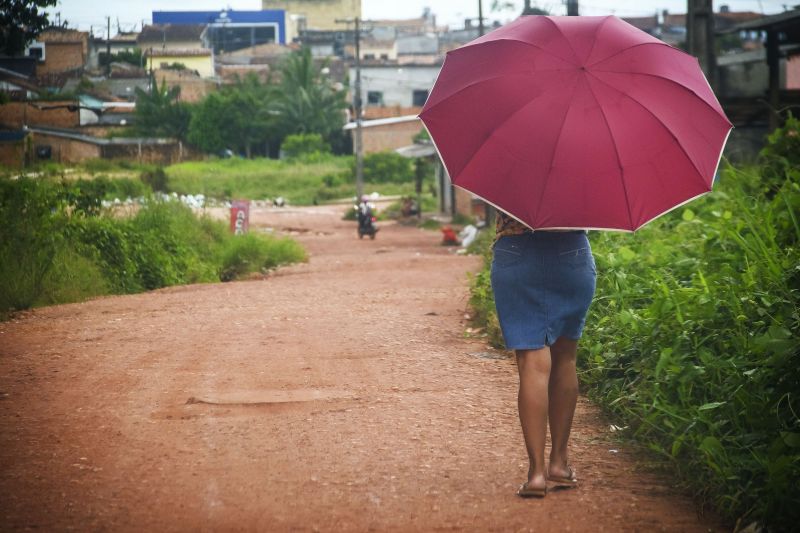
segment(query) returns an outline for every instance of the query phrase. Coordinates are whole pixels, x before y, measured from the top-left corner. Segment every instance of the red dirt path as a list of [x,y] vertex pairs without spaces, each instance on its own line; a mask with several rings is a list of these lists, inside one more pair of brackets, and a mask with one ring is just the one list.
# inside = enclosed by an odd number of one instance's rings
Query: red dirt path
[[598,411],[583,399],[579,403],[572,443],[573,461],[582,483],[578,489],[551,493],[544,501],[521,500],[514,494],[527,469],[516,413],[516,371],[512,360],[487,348],[481,340],[466,338],[467,272],[478,268],[478,258],[459,256],[438,245],[439,234],[393,224],[385,225],[375,241],[358,241],[353,223],[341,221],[338,207],[263,209],[253,212],[254,228],[290,229],[311,253],[310,263],[285,268],[264,279],[223,284],[189,286],[39,309],[0,325],[0,530],[148,531],[721,531],[713,518],[698,518],[693,502],[672,492],[670,481],[647,473],[625,447],[614,441]]

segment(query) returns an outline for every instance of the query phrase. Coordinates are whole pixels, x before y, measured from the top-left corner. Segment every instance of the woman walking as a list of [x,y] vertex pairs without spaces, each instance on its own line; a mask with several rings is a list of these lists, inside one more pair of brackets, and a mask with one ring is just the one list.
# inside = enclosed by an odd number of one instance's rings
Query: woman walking
[[[577,486],[577,478],[569,462],[568,444],[578,391],[576,368],[577,345],[595,289],[596,270],[586,231],[534,231],[507,215],[498,211],[491,278],[499,320],[507,348],[515,351],[520,381],[518,399],[519,416],[529,461],[528,478],[517,491],[520,497],[545,497],[548,483],[563,486]],[[545,444],[548,421],[551,437],[549,463],[545,464]]]

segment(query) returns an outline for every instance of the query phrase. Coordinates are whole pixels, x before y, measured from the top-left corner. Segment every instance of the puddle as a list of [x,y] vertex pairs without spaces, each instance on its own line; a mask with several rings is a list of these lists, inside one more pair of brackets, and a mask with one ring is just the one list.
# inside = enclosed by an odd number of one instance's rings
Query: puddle
[[308,402],[337,399],[354,399],[353,394],[347,391],[327,389],[296,389],[292,390],[274,390],[240,391],[228,393],[217,393],[206,395],[191,396],[186,402],[187,405],[194,404],[201,404],[231,406],[252,405],[265,405]]
[[190,420],[201,418],[248,416],[263,414],[274,414],[299,410],[322,407],[322,412],[358,402],[359,398],[349,391],[330,389],[296,389],[292,390],[261,390],[206,394],[189,397],[183,405],[160,409],[151,413],[151,419]]
[[483,359],[500,360],[505,360],[510,359],[509,355],[503,352],[487,351],[481,352],[471,352],[466,355],[474,357]]

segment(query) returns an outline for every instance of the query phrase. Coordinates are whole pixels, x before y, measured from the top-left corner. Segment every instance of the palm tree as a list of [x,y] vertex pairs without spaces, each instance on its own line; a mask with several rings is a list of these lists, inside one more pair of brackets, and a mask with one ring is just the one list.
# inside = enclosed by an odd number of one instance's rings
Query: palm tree
[[283,135],[302,133],[318,133],[327,139],[333,134],[341,129],[345,121],[344,111],[346,104],[344,91],[337,90],[328,78],[322,75],[320,67],[316,65],[309,49],[305,48],[299,51],[291,53],[280,67],[282,78],[280,85],[280,92],[272,111],[278,118]]

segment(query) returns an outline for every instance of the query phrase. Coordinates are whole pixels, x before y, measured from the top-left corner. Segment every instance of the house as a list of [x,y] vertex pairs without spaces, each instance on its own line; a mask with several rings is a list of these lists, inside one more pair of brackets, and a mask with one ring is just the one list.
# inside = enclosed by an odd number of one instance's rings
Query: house
[[89,36],[87,32],[57,27],[45,30],[38,35],[35,41],[29,44],[25,54],[37,58],[36,76],[42,86],[61,87],[68,78],[82,73],[87,62],[89,50]]
[[185,70],[191,73],[195,73],[202,78],[211,78],[215,76],[214,56],[211,50],[199,48],[195,49],[166,49],[150,48],[145,51],[146,64],[146,68],[151,71],[159,69],[164,70]]
[[352,50],[355,42],[355,31],[352,29],[346,29],[343,27],[337,30],[302,30],[295,39],[297,43],[310,48],[312,54],[315,58],[332,57],[345,57],[345,49]]
[[[441,68],[441,61],[437,64],[409,64],[399,65],[395,63],[383,61],[364,61],[361,67],[362,93],[362,100],[366,106],[398,106],[404,108],[421,108],[424,104]],[[355,80],[355,69],[351,65],[350,72],[350,79]]]
[[342,28],[342,24],[336,21],[343,19],[361,18],[361,0],[262,0],[262,10],[282,10],[286,12],[290,25],[294,27],[289,30],[295,35],[300,35],[302,31],[309,29],[314,30],[336,30]]
[[398,50],[397,41],[394,39],[380,40],[370,36],[366,36],[361,38],[360,47],[360,58],[363,60],[381,60],[396,61],[398,56]]
[[197,25],[205,28],[202,37],[203,47],[212,49],[217,54],[234,51],[270,43],[285,44],[291,41],[295,35],[291,24],[286,25],[286,11],[282,10],[240,11],[229,9],[218,11],[152,11],[153,24],[164,25]]
[[144,26],[137,39],[138,46],[144,53],[151,49],[156,50],[199,50],[205,48],[202,39],[207,26],[200,24],[157,24]]
[[97,69],[104,65],[106,61],[105,56],[110,52],[113,56],[122,52],[133,52],[139,48],[138,38],[139,32],[121,32],[109,39],[100,39],[92,37],[89,40],[89,50],[87,62],[88,69]]

